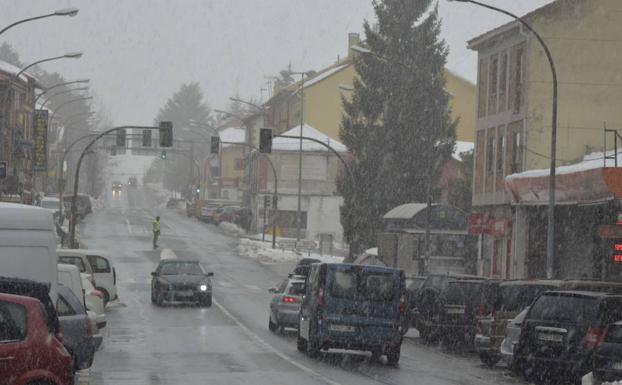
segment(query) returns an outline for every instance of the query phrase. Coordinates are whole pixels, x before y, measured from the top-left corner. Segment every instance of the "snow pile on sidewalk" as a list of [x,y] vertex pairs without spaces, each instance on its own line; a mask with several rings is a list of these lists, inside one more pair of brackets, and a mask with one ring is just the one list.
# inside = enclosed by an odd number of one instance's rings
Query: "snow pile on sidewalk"
[[246,233],[243,229],[236,225],[236,224],[228,222],[222,222],[217,226],[223,230],[236,236],[243,235]]
[[245,238],[241,238],[238,247],[238,251],[241,256],[252,259],[258,260],[262,262],[296,262],[303,258],[314,258],[326,263],[338,263],[343,262],[343,257],[323,256],[313,253],[302,252],[298,253],[292,250],[272,249],[271,242],[263,242]]

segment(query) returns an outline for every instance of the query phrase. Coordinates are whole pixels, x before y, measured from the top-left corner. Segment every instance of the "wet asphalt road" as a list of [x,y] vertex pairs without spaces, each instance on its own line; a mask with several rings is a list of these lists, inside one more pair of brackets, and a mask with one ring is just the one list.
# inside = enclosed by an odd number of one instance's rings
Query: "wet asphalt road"
[[[427,384],[522,384],[501,367],[491,370],[484,368],[473,354],[456,355],[437,347],[424,346],[410,331],[403,345],[399,368],[388,367],[382,362],[370,362],[369,354],[335,352],[323,353],[319,359],[312,359],[296,351],[294,331],[275,335],[267,330],[269,294],[266,290],[280,282],[290,266],[282,265],[265,265],[238,256],[236,252],[237,239],[224,234],[215,227],[198,222],[177,211],[160,208],[149,193],[140,189],[125,190],[120,198],[109,198],[106,207],[89,216],[80,227],[81,240],[90,248],[109,250],[116,266],[120,301],[109,305],[103,347],[97,352],[88,383],[93,385],[176,384],[251,384],[255,385],[300,384],[358,384]],[[214,305],[210,308],[188,307],[156,307],[150,303],[150,272],[154,270],[162,247],[171,248],[178,256],[198,258],[214,273]],[[156,215],[162,216],[160,250],[153,251],[151,246],[151,222]]]

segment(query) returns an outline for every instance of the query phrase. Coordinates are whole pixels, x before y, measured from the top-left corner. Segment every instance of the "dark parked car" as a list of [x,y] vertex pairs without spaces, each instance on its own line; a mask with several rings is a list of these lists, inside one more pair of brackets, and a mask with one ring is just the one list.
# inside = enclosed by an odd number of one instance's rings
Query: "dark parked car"
[[68,385],[72,382],[72,358],[60,341],[61,337],[53,333],[49,327],[49,319],[39,300],[31,297],[0,293],[0,380],[4,384],[24,384],[43,384]]
[[406,277],[405,281],[406,291],[406,295],[408,307],[408,317],[404,326],[403,327],[403,332],[406,333],[411,326],[415,328],[416,318],[418,314],[417,299],[419,290],[422,286],[426,279],[426,276],[412,276],[410,277]]
[[152,277],[151,290],[151,301],[161,307],[165,302],[185,302],[198,303],[203,306],[209,307],[212,303],[212,285],[210,277],[214,276],[212,272],[207,272],[199,262],[195,260],[171,259],[165,259],[160,262],[155,272],[151,273]]
[[603,381],[612,382],[622,380],[622,321],[610,325],[606,328],[602,342],[597,348],[594,355],[593,366],[593,374],[595,382],[600,385]]
[[600,346],[606,326],[622,319],[622,296],[596,292],[582,291],[549,291],[540,295],[530,308],[523,322],[519,343],[514,350],[514,368],[528,379],[539,381],[554,379],[559,383],[575,381],[592,370],[594,353],[595,349]]
[[389,365],[396,365],[400,358],[402,339],[401,326],[406,315],[404,274],[402,270],[385,267],[330,263],[312,264],[308,275],[300,313],[297,343],[298,350],[306,352],[311,356],[317,355],[319,351],[333,348],[371,351],[374,359],[386,354]]
[[447,289],[450,281],[461,280],[470,280],[481,281],[487,279],[479,276],[447,274],[431,274],[426,279],[417,292],[416,300],[417,312],[415,319],[414,318],[415,327],[424,341],[429,342],[437,340],[440,336],[440,331],[439,316],[443,311],[443,305],[440,297],[442,292]]
[[60,284],[58,288],[57,312],[63,332],[63,344],[72,357],[74,370],[79,370],[91,367],[94,358],[95,350],[95,342],[93,336],[94,331],[82,301],[76,297],[71,289]]
[[477,331],[475,337],[475,347],[479,355],[482,362],[487,366],[492,367],[501,359],[500,346],[506,335],[506,325],[513,319],[524,309],[532,303],[542,292],[559,288],[562,282],[558,280],[512,280],[500,282],[492,308],[477,320]]
[[294,269],[293,274],[298,275],[307,276],[311,266],[314,263],[318,263],[322,262],[318,259],[312,258],[302,258],[297,264],[295,268]]
[[286,279],[277,287],[269,289],[273,296],[270,305],[269,330],[276,331],[283,327],[297,328],[301,302],[305,289],[305,276],[292,275]]

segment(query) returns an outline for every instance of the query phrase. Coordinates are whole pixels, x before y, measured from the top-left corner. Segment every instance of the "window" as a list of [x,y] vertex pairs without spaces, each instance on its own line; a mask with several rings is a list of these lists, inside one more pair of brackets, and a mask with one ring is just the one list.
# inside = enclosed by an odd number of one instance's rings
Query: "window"
[[289,287],[287,289],[287,294],[296,295],[303,295],[305,292],[305,283],[303,282],[291,282]]
[[482,117],[486,116],[487,95],[488,85],[488,59],[481,59],[479,62],[479,67],[478,71],[479,75],[478,80],[478,117]]
[[76,315],[76,313],[74,310],[66,300],[60,295],[59,296],[56,305],[58,316],[69,316]]
[[25,338],[27,331],[27,324],[26,311],[24,307],[20,305],[7,302],[0,302],[0,344],[23,340]]
[[508,159],[511,165],[510,168],[510,173],[516,173],[522,171],[522,158],[523,154],[522,147],[522,121],[517,121],[508,125],[507,133],[511,136],[508,139],[512,141],[508,145],[512,150],[508,149],[510,153],[511,158]]
[[335,270],[331,273],[332,279],[330,283],[329,291],[332,297],[354,300],[365,300],[375,302],[383,302],[390,301],[396,298],[397,288],[396,282],[398,282],[394,274],[368,272],[355,268],[340,270]]
[[501,55],[500,65],[499,72],[499,94],[498,111],[501,112],[506,110],[507,106],[507,77],[508,55],[505,51]]
[[496,145],[495,136],[493,135],[488,138],[487,152],[486,161],[487,167],[487,171],[489,175],[492,175],[494,171],[495,151]]
[[108,260],[102,257],[98,256],[89,255],[87,258],[88,259],[90,263],[94,273],[110,273],[111,269]]
[[506,138],[504,133],[505,127],[501,126],[498,128],[497,141],[497,154],[496,158],[497,172],[498,175],[503,176],[504,174],[504,162],[505,146],[505,142]]
[[510,60],[510,74],[511,78],[510,85],[510,104],[514,113],[519,113],[524,103],[524,95],[523,95],[525,67],[525,43],[518,44],[511,49]]
[[584,324],[592,321],[597,313],[598,303],[596,299],[582,296],[553,294],[549,295],[546,294],[539,297],[533,305],[529,313],[529,319],[553,321],[560,321],[571,320],[576,323]]
[[76,266],[77,266],[82,273],[86,272],[85,264],[84,263],[81,257],[65,256],[59,256],[59,261],[60,263],[69,264]]
[[496,54],[491,56],[490,61],[489,80],[488,103],[488,116],[497,112],[498,80],[498,55]]

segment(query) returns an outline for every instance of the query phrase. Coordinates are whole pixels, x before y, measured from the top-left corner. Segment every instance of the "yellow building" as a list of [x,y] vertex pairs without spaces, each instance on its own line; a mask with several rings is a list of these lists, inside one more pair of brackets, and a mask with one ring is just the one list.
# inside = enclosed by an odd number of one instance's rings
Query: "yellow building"
[[[478,52],[477,109],[474,168],[473,204],[499,231],[484,235],[481,259],[483,273],[501,278],[540,277],[544,275],[546,248],[546,205],[548,197],[548,176],[529,185],[531,204],[522,204],[515,191],[510,192],[509,175],[522,173],[528,170],[545,169],[550,165],[552,102],[552,73],[546,56],[536,37],[515,21],[505,24],[469,41],[469,48]],[[586,155],[604,148],[604,125],[618,129],[622,127],[622,65],[621,39],[622,25],[616,17],[622,10],[622,3],[618,0],[557,0],[522,16],[542,37],[551,52],[557,72],[559,96],[558,100],[557,167],[578,162]],[[556,241],[557,247],[564,256],[564,264],[554,265],[559,277],[576,277],[593,272],[592,262],[601,251],[582,249],[576,245],[595,245],[596,234],[590,226],[598,224],[611,209],[600,206],[598,201],[580,205],[575,201],[564,201],[558,176],[557,203],[565,205],[555,210],[568,213]],[[576,249],[565,249],[564,239]],[[607,150],[612,149],[613,137],[609,138]],[[588,206],[601,211],[588,213]],[[574,232],[575,220],[579,231]],[[597,188],[588,184],[587,190]],[[532,175],[549,174],[539,172]]]
[[[358,34],[349,34],[349,53],[347,57],[319,71],[311,77],[305,77],[304,83],[303,104],[304,122],[336,140],[340,140],[339,131],[343,113],[342,96],[348,97],[354,80],[357,74],[352,61],[354,53],[352,47],[360,43]],[[447,90],[451,94],[450,104],[454,118],[459,118],[459,123],[457,129],[457,141],[474,142],[473,134],[475,130],[475,85],[446,70]],[[281,89],[275,90],[275,94],[266,104],[270,109],[266,123],[278,133],[282,133],[297,125],[300,125],[300,81]]]

